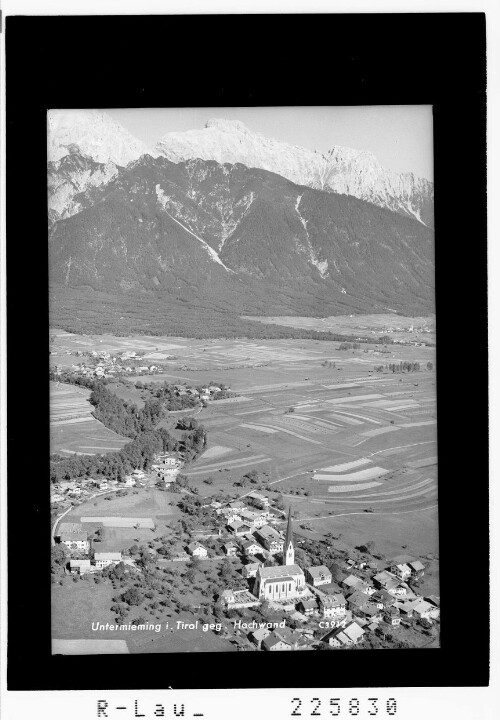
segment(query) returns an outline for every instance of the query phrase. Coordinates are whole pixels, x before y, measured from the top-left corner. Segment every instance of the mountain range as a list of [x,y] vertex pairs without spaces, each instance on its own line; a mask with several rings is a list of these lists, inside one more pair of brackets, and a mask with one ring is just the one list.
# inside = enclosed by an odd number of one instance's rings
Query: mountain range
[[411,173],[400,174],[383,168],[372,153],[334,146],[325,153],[320,153],[265,137],[259,133],[252,133],[242,122],[220,119],[210,119],[203,130],[166,133],[157,144],[153,153],[162,155],[174,162],[197,158],[225,163],[241,163],[249,167],[261,168],[278,174],[300,185],[356,197],[414,218],[428,226],[433,227],[433,208],[434,192],[432,183]]
[[260,168],[276,173],[300,185],[331,192],[357,197],[416,219],[429,227],[433,227],[434,184],[411,173],[399,173],[383,168],[372,153],[336,146],[324,153],[320,153],[265,137],[259,133],[252,133],[242,122],[219,119],[210,119],[203,129],[166,133],[153,148],[148,148],[109,116],[101,111],[84,111],[50,111],[48,119],[48,138],[49,180],[52,184],[52,190],[49,194],[49,209],[53,218],[66,216],[75,212],[71,202],[74,191],[83,191],[85,183],[100,184],[101,178],[94,172],[88,172],[83,178],[79,171],[73,173],[67,162],[61,169],[58,162],[77,150],[90,160],[106,165],[105,183],[117,166],[123,166],[145,154],[155,157],[162,156],[176,163],[197,158],[232,164],[241,163],[250,168]]
[[[186,143],[174,143],[170,134],[162,139],[153,153],[143,153],[140,144],[129,141],[127,130],[107,132],[106,115],[97,112],[86,132],[83,123],[65,123],[63,136],[49,139],[48,171],[50,276],[65,312],[75,316],[84,291],[87,307],[96,293],[113,307],[113,319],[123,306],[133,304],[132,298],[163,310],[168,317],[205,313],[249,315],[320,315],[392,311],[410,315],[434,311],[434,243],[433,230],[412,214],[334,190],[332,183],[351,182],[355,166],[361,174],[359,187],[369,185],[354,150],[342,156],[351,169],[343,175],[339,168],[318,180],[320,163],[294,162],[292,155],[275,153],[275,164],[281,163],[280,173],[243,163],[224,161],[228,147],[214,139],[214,132],[233,137],[232,122],[221,128],[220,121],[206,129],[212,139],[197,145],[200,154],[223,153],[217,158],[180,158],[174,152],[188,153]],[[191,133],[178,133],[178,137],[189,136],[189,147],[194,155],[197,146]],[[291,181],[286,175],[300,172],[309,183]],[[261,152],[261,158],[273,157],[272,153]],[[239,125],[237,131],[245,135],[246,129]]]

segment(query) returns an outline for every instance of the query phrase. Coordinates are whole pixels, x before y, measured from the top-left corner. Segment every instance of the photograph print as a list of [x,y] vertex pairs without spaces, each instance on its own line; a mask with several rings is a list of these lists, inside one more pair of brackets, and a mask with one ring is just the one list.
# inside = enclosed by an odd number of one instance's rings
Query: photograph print
[[434,206],[432,106],[367,106],[50,110],[47,115],[50,366],[50,440],[52,653],[58,655],[426,648],[440,648],[440,603],[438,535]]

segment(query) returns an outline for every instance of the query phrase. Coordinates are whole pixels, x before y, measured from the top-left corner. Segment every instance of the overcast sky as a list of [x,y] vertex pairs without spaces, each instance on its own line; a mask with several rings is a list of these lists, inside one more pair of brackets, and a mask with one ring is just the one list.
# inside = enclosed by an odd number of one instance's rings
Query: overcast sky
[[371,151],[384,167],[400,172],[412,172],[433,181],[432,118],[432,107],[427,105],[415,106],[309,107],[269,108],[232,108],[112,109],[106,111],[134,135],[151,148],[165,132],[203,128],[207,120],[214,117],[240,120],[251,130],[281,141],[323,152],[336,145]]

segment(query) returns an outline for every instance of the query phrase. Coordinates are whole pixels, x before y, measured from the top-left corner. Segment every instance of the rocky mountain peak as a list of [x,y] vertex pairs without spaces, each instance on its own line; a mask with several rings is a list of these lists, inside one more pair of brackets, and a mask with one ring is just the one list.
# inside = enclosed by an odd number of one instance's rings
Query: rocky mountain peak
[[297,184],[321,190],[353,196],[413,218],[428,226],[433,228],[433,183],[409,173],[399,173],[383,168],[377,158],[370,152],[334,145],[327,152],[322,153],[269,138],[248,128],[241,121],[213,118],[206,123],[204,128],[180,132],[169,132],[160,139],[155,148],[155,152],[176,163],[196,158],[215,161],[219,163],[242,164],[250,168],[257,168],[276,173]]
[[245,124],[240,121],[220,118],[210,118],[205,125],[205,129],[215,128],[224,132],[233,133],[240,133],[248,135],[252,134]]
[[78,153],[100,163],[106,163],[111,162],[119,166],[124,166],[148,152],[148,148],[108,114],[99,110],[49,110],[48,115],[48,160],[54,162],[67,155]]

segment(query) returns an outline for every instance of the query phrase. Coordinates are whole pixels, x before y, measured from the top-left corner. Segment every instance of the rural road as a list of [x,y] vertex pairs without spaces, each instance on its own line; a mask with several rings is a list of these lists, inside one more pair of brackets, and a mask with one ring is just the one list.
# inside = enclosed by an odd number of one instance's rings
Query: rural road
[[57,526],[62,518],[75,506],[71,505],[65,510],[66,511],[56,518],[56,520],[53,525],[51,533],[51,544],[55,546],[55,542],[54,538]]
[[[307,521],[311,521],[323,519],[329,519],[333,520],[339,517],[357,515],[368,515],[363,511],[360,512],[340,513],[332,515],[307,517],[305,518],[300,518],[300,522]],[[378,512],[370,513],[370,515],[396,515],[413,513],[422,511],[438,507],[438,505],[436,504],[428,507],[405,511],[385,512]]]
[[[56,531],[57,526],[62,519],[70,510],[74,509],[75,505],[71,505],[59,516],[58,516],[53,525],[51,533],[51,544],[55,546],[55,542],[54,538]],[[85,503],[92,499],[99,496],[106,495],[113,492],[117,492],[120,488],[116,488],[118,489],[114,489],[104,492],[95,494],[85,499]]]

